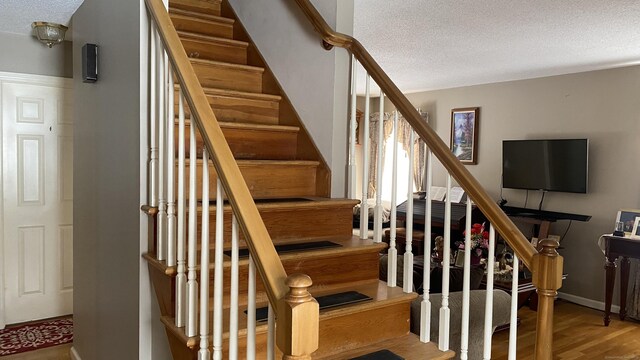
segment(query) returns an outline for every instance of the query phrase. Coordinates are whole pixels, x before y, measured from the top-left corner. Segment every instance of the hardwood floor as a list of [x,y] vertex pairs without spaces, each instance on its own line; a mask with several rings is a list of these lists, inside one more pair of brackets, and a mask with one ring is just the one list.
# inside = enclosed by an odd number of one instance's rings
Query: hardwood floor
[[[608,328],[603,325],[603,312],[564,301],[558,300],[555,305],[554,320],[554,358],[563,360],[576,359],[586,360],[591,359],[640,359],[640,323],[628,319],[623,322],[617,317],[612,317],[612,322]],[[536,312],[523,308],[518,312],[522,323],[519,327],[517,345],[518,352],[517,359],[522,360],[533,359],[533,353],[535,338]],[[492,359],[498,360],[507,359],[508,343],[508,330],[497,333],[493,336]]]
[[63,345],[55,346],[39,350],[6,356],[2,356],[2,360],[71,360],[69,353],[72,344],[65,344]]
[[[602,321],[603,312],[564,301],[557,300],[555,307],[554,330],[555,328],[554,347],[555,359],[569,360],[578,359],[582,360],[597,359],[623,360],[640,359],[640,323],[631,320],[621,321],[615,316],[609,327],[604,327]],[[533,349],[535,338],[535,330],[536,312],[532,311],[525,307],[518,312],[521,322],[518,332],[518,360],[525,360],[533,359]],[[69,350],[72,344],[67,344],[41,350],[2,357],[2,360],[69,360]],[[507,360],[507,352],[508,330],[494,334],[492,348],[492,360]]]

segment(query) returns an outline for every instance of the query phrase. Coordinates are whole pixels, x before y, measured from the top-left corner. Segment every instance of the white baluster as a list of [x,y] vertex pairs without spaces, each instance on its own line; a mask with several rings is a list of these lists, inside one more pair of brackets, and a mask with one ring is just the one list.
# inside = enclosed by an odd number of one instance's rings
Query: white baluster
[[396,225],[397,217],[397,165],[398,167],[397,160],[398,155],[397,152],[398,130],[397,121],[398,123],[398,115],[397,111],[394,111],[393,128],[393,158],[392,173],[391,208],[390,221],[391,225],[390,232],[390,243],[388,253],[388,269],[387,278],[388,286],[393,287],[397,286],[397,250],[396,245],[397,223]]
[[423,298],[421,304],[421,323],[420,338],[422,342],[430,342],[430,335],[431,329],[430,325],[431,319],[431,304],[429,296],[430,286],[430,280],[431,258],[430,254],[431,248],[432,209],[431,196],[431,189],[433,181],[432,158],[432,153],[430,149],[427,149],[426,163],[426,174],[425,179],[426,183],[425,206],[425,221],[424,244],[423,248],[425,249],[424,253],[423,292]]
[[356,184],[356,150],[357,136],[356,132],[357,126],[357,114],[356,107],[357,93],[356,89],[357,83],[356,84],[357,72],[357,59],[352,54],[351,77],[351,99],[350,122],[349,131],[350,131],[349,142],[348,177],[348,192],[347,197],[351,199],[355,198]]
[[[518,296],[512,296],[511,299],[510,330],[509,337],[509,347],[508,360],[516,360],[517,356],[517,322],[518,300]],[[513,258],[512,281],[512,290],[511,294],[518,294],[519,270],[519,259],[514,252]]]
[[[224,194],[220,178],[218,177],[217,182],[216,205],[216,233],[214,254],[214,287],[213,322],[213,360],[222,360],[223,315],[223,305],[224,253]],[[203,205],[208,203],[208,193],[206,197],[206,203],[203,199]],[[208,163],[204,165],[208,170]],[[206,249],[203,246],[203,251]]]
[[440,323],[439,324],[439,349],[444,351],[449,349],[450,323],[449,294],[450,253],[451,235],[451,175],[447,173],[446,190],[445,215],[444,230],[443,258],[442,261],[443,274],[442,283],[442,302],[439,314]]
[[176,266],[176,209],[175,190],[176,186],[175,181],[175,141],[174,137],[175,127],[174,100],[174,80],[172,71],[168,71],[168,80],[169,86],[168,91],[167,112],[168,114],[166,123],[167,125],[167,211],[167,266]]
[[413,226],[413,179],[414,165],[413,167],[414,149],[415,134],[412,128],[410,136],[410,143],[408,161],[409,159],[408,182],[406,218],[405,232],[406,230],[405,243],[404,266],[403,273],[403,291],[408,293],[413,291],[413,257],[412,248]]
[[150,187],[150,206],[154,207],[158,206],[157,171],[158,164],[157,123],[156,109],[157,93],[156,75],[157,55],[156,44],[157,36],[155,27],[152,22],[150,25],[151,34],[150,41],[150,97],[150,153],[149,167]]
[[239,271],[239,249],[237,219],[233,214],[232,216],[232,230],[231,253],[231,267],[230,290],[230,318],[229,331],[230,335],[229,342],[229,359],[236,360],[238,357],[238,321]]
[[[200,333],[199,331],[200,340],[198,356],[198,360],[210,360],[210,355],[208,339],[209,329],[209,271],[209,208],[204,205],[202,211],[201,242],[200,281]],[[208,157],[208,153],[205,147],[203,151],[202,180],[202,199],[203,203],[208,203],[209,199],[209,180]]]
[[267,350],[267,360],[275,360],[275,315],[271,304],[269,302],[268,311],[268,327]]
[[382,212],[383,208],[382,203],[382,183],[384,159],[383,149],[384,135],[384,94],[381,90],[380,94],[379,105],[379,118],[377,140],[378,138],[377,151],[378,155],[377,160],[376,189],[376,202],[374,214],[374,236],[373,238],[375,242],[382,242]]
[[[190,337],[195,336],[197,325],[197,291],[198,287],[196,269],[197,242],[196,238],[197,232],[196,173],[196,148],[195,121],[191,120],[190,127],[189,174],[189,215],[187,267],[188,269],[187,295],[186,335]],[[210,205],[203,203],[203,207],[207,207]]]
[[487,267],[487,278],[486,293],[485,308],[484,331],[484,346],[483,359],[487,360],[491,358],[491,340],[493,332],[493,297],[495,254],[495,228],[490,224],[489,235],[489,243]]
[[159,143],[158,189],[158,197],[157,232],[157,260],[166,260],[166,236],[167,206],[165,182],[166,173],[165,169],[166,165],[166,139],[165,102],[165,51],[161,41],[157,41],[159,53],[157,57],[159,61],[158,70],[158,108],[157,112],[159,125],[158,129]]
[[471,235],[472,203],[471,198],[467,195],[467,201],[465,221],[465,238],[464,243],[465,255],[464,259],[463,292],[462,308],[461,329],[461,342],[460,359],[464,360],[468,359],[469,329],[470,293],[470,276],[471,240]]
[[369,145],[369,118],[370,96],[370,75],[367,74],[366,79],[365,102],[365,108],[363,124],[362,151],[363,160],[362,164],[363,168],[362,183],[362,192],[360,208],[360,239],[368,239],[368,189]]
[[249,257],[248,280],[248,294],[247,317],[247,349],[246,356],[247,360],[255,360],[256,342],[256,273],[255,264],[252,257]]
[[178,173],[177,186],[178,190],[177,209],[177,255],[176,296],[176,327],[183,327],[185,323],[186,297],[186,279],[185,242],[186,228],[185,224],[186,218],[186,213],[185,202],[186,202],[185,191],[185,119],[183,97],[181,87],[178,91],[179,113],[178,138]]

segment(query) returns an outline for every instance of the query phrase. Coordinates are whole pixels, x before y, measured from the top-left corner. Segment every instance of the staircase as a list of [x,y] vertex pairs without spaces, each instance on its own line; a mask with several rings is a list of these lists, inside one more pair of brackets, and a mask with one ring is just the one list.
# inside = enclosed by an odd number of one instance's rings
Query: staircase
[[[422,343],[417,336],[409,332],[410,304],[416,297],[416,293],[404,293],[401,288],[392,288],[378,279],[379,254],[387,245],[353,237],[352,231],[352,211],[358,200],[329,198],[330,172],[278,83],[228,4],[218,0],[169,0],[169,15],[201,86],[222,130],[276,249],[284,249],[278,254],[287,274],[304,273],[314,281],[309,291],[315,298],[352,291],[368,296],[369,300],[320,310],[319,346],[313,358],[348,359],[386,349],[406,359],[445,359],[453,357],[452,351],[440,352],[433,343]],[[174,359],[194,359],[198,358],[199,336],[186,336],[184,328],[175,325],[175,306],[176,266],[168,266],[166,261],[158,259],[155,242],[146,256]],[[239,264],[239,359],[246,359],[247,325],[247,279],[249,275],[249,259],[241,257]],[[228,253],[224,258],[224,339],[229,338],[229,309],[230,259]],[[267,359],[267,324],[259,321],[256,330],[256,359]],[[224,249],[229,250],[231,246],[231,204],[224,204]],[[256,308],[266,307],[269,300],[262,281],[257,279]],[[216,203],[200,204],[196,212],[199,219],[205,206],[209,206],[210,222],[216,224]],[[215,201],[217,194],[215,169],[210,162],[210,199]],[[197,154],[202,154],[203,140],[196,131]],[[196,183],[202,183],[202,166],[197,166]],[[223,358],[228,358],[228,343],[224,340]],[[178,114],[178,97],[176,89],[174,112]],[[240,234],[240,249],[248,247]],[[215,226],[209,229],[211,238],[215,238]],[[202,199],[202,189],[198,185],[197,198]],[[185,134],[189,134],[190,123],[187,119]],[[155,219],[156,211],[151,209],[150,216]],[[155,223],[149,234],[155,234]],[[186,106],[185,111],[188,119],[190,112]]]

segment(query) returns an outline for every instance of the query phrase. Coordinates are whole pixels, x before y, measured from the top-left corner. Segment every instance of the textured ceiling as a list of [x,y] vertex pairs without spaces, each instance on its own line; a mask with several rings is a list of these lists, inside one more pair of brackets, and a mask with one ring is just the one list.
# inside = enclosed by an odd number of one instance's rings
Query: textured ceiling
[[72,15],[84,0],[0,0],[0,32],[7,32],[27,35],[32,33],[31,23],[35,21],[42,21],[58,23],[68,26]]
[[[355,0],[354,34],[364,45],[403,92],[411,92],[538,77],[616,67],[640,63],[640,0],[470,0],[451,1],[441,0]],[[365,82],[359,81],[358,91],[363,92]]]
[[[640,63],[640,0],[464,0],[455,1],[439,0],[355,0],[354,35],[362,42],[402,91],[410,92],[521,79],[616,67]],[[36,21],[48,21],[68,25],[72,15],[83,0],[0,0],[0,32],[31,34],[31,22]],[[359,77],[359,92],[365,91],[362,73]]]

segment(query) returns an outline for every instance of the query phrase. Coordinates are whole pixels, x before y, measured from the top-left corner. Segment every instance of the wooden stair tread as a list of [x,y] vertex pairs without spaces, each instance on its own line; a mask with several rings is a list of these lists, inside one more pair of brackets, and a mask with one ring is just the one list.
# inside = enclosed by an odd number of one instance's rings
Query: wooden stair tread
[[[303,238],[285,242],[279,242],[278,245],[289,244],[298,244],[315,242],[320,241],[328,241],[341,245],[334,247],[328,247],[278,253],[282,262],[295,259],[300,260],[331,256],[338,254],[344,254],[377,251],[378,253],[386,248],[387,244],[383,242],[377,243],[370,240],[363,240],[356,236],[349,239],[326,237],[328,238]],[[210,257],[211,261],[210,267],[212,270],[214,266],[213,261],[214,248],[215,244],[211,243]],[[230,256],[224,254],[224,267],[231,267]],[[239,261],[242,266],[248,263],[248,258],[240,258]],[[225,247],[224,251],[230,250],[230,248]],[[161,265],[165,262],[159,262]],[[243,250],[245,247],[241,247]]]
[[[304,260],[303,259],[319,257],[341,253],[354,253],[372,251],[380,251],[387,247],[386,243],[377,243],[370,240],[363,240],[354,235],[351,239],[320,238],[299,239],[298,243],[309,241],[327,240],[341,245],[340,247],[313,249],[279,254],[280,259],[283,261],[294,259]],[[163,272],[166,276],[176,276],[176,266],[167,266],[165,261],[159,261],[153,253],[146,253],[142,255],[150,264]],[[231,268],[231,263],[230,256],[224,254],[224,268]],[[248,264],[248,258],[239,258],[240,267]],[[212,247],[210,258],[210,269],[214,268],[213,248]],[[212,242],[211,247],[215,246]],[[198,255],[198,262],[200,258]]]
[[181,30],[177,32],[181,39],[186,39],[195,40],[207,43],[221,43],[230,46],[234,46],[238,47],[247,48],[249,44],[247,42],[231,39],[220,37],[208,35],[185,31]]
[[386,282],[379,280],[379,281],[363,283],[355,286],[351,284],[347,284],[343,287],[337,286],[330,290],[324,289],[311,289],[310,292],[315,297],[322,296],[338,292],[347,291],[357,291],[372,298],[373,300],[354,304],[349,306],[333,308],[321,311],[321,318],[329,318],[343,315],[346,313],[352,313],[359,312],[364,310],[388,305],[392,304],[405,302],[409,303],[418,296],[416,293],[405,293],[401,287],[388,287]]
[[421,360],[425,359],[438,360],[450,359],[454,357],[455,353],[449,350],[444,352],[439,350],[436,344],[432,342],[426,343],[422,343],[417,335],[411,333],[404,336],[391,339],[375,343],[368,346],[325,357],[314,357],[314,359],[327,359],[336,360],[349,359],[368,354],[385,349],[389,350],[407,360]]
[[[279,95],[263,93],[258,93],[242,91],[228,89],[207,87],[202,87],[206,95],[220,96],[249,99],[255,100],[274,101],[279,101],[283,98]],[[180,87],[180,84],[175,84],[174,86],[177,91]]]
[[[289,132],[293,133],[297,132],[301,129],[296,126],[277,125],[271,124],[260,124],[252,123],[234,122],[230,122],[218,121],[218,123],[221,128],[238,129],[259,131],[262,130],[270,131]],[[185,117],[185,126],[190,126],[191,120]],[[178,124],[179,119],[177,117],[174,123]]]
[[[352,207],[356,205],[360,202],[359,200],[349,199],[318,198],[313,197],[307,197],[309,198],[293,199],[289,201],[283,201],[269,202],[265,200],[256,203],[257,209],[289,209],[312,208],[317,208],[341,206],[347,206]],[[224,204],[225,209],[231,209],[230,204]],[[202,212],[202,206],[198,204],[198,213]],[[215,204],[211,204],[210,208],[215,210]]]
[[218,88],[204,87],[203,89],[205,94],[209,95],[220,96],[235,97],[256,100],[275,101],[279,101],[283,98],[279,95],[270,94],[262,93],[257,93],[241,91],[225,89]]
[[222,23],[232,25],[235,23],[235,20],[230,18],[209,14],[178,8],[171,7],[169,10],[170,15],[178,15],[183,17],[196,18],[201,20],[205,20],[213,22]]
[[[240,167],[245,166],[294,166],[302,166],[315,167],[319,165],[319,161],[309,160],[236,160],[236,161]],[[197,159],[197,163],[200,164],[202,163],[202,159]],[[185,163],[188,165],[190,161],[186,158]],[[212,164],[209,165],[213,166]],[[176,162],[177,165],[177,159]]]
[[182,9],[194,11],[200,11],[208,13],[215,15],[220,15],[221,9],[222,0],[170,0],[169,5],[169,9]]
[[261,74],[264,73],[264,68],[249,65],[237,64],[219,61],[213,60],[194,58],[188,58],[194,64],[202,65],[207,66],[214,66],[221,67],[229,69],[234,69],[244,71],[257,73]]

